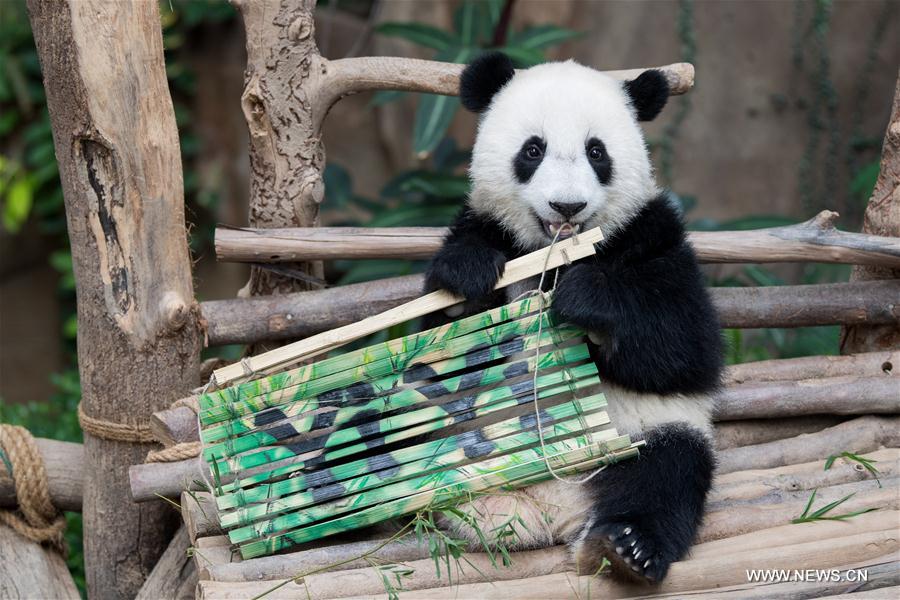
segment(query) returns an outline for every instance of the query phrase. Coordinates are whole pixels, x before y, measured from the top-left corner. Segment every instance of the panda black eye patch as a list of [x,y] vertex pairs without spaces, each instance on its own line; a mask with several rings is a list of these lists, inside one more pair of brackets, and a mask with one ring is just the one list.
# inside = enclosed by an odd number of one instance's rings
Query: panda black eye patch
[[612,175],[612,159],[609,155],[604,144],[601,140],[592,137],[585,143],[585,150],[588,160],[598,179],[601,184],[606,185],[611,181]]
[[522,184],[527,183],[531,178],[541,163],[544,157],[546,149],[546,142],[541,138],[537,136],[532,136],[525,141],[513,161],[513,167],[516,178]]

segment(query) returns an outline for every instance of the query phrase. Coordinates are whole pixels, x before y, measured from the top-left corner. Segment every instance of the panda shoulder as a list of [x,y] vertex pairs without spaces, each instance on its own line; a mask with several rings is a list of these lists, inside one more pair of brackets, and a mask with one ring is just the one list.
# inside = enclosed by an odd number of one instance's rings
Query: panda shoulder
[[615,249],[630,255],[638,254],[657,255],[690,248],[687,243],[685,226],[680,209],[667,193],[661,193],[646,203],[630,222],[610,240],[611,249]]

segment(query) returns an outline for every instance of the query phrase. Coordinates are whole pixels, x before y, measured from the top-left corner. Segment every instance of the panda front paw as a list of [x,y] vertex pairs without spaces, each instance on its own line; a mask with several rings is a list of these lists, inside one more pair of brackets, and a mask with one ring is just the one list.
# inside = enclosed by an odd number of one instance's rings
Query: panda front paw
[[640,582],[646,584],[657,584],[664,578],[674,558],[671,552],[667,551],[663,536],[664,532],[626,521],[595,523],[576,547],[575,558],[579,574],[594,574],[600,569],[604,559],[608,562],[613,575],[620,579]]
[[606,300],[605,288],[606,274],[593,264],[579,264],[572,267],[563,275],[554,293],[551,309],[559,322],[567,322],[594,331],[609,331],[614,323],[614,318],[610,311],[611,307]]
[[429,292],[442,289],[469,300],[477,300],[491,294],[505,269],[506,258],[500,251],[484,246],[472,246],[450,245],[442,248],[430,263],[425,275],[425,290]]

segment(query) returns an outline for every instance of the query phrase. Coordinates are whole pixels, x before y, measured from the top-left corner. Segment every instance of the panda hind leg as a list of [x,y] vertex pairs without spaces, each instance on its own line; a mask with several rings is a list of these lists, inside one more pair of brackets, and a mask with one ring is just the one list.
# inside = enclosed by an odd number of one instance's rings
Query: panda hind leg
[[609,561],[612,574],[620,579],[655,585],[664,578],[671,564],[687,554],[702,519],[704,503],[711,484],[715,461],[711,445],[707,436],[685,423],[668,423],[650,430],[645,437],[647,443],[639,458],[611,466],[595,478],[593,508],[583,530],[573,544],[573,553],[579,572],[583,574],[595,574],[605,559]]

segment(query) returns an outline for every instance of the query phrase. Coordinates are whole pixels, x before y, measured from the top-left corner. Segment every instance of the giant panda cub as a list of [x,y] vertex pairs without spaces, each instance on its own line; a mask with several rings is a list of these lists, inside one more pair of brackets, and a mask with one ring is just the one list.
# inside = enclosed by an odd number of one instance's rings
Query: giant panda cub
[[[722,365],[722,342],[718,322],[678,211],[656,185],[639,121],[653,120],[667,102],[669,87],[662,72],[650,70],[624,83],[572,61],[545,64],[516,72],[507,56],[489,52],[473,62],[462,73],[460,95],[464,107],[481,115],[470,168],[472,193],[426,273],[426,291],[445,289],[467,299],[467,313],[509,302],[523,290],[518,288],[499,295],[492,290],[509,260],[598,225],[606,236],[595,255],[560,271],[551,309],[562,319],[591,331],[591,352],[600,374],[612,422],[621,433],[640,434],[647,441],[639,458],[611,466],[583,485],[551,480],[510,494],[477,498],[471,511],[485,533],[517,512],[527,526],[519,528],[518,548],[532,548],[568,542],[580,573],[592,573],[608,558],[613,574],[650,583],[662,581],[671,563],[685,556],[699,527],[715,464],[711,438],[711,394],[719,384]],[[460,524],[457,533],[475,541],[474,532]]]

